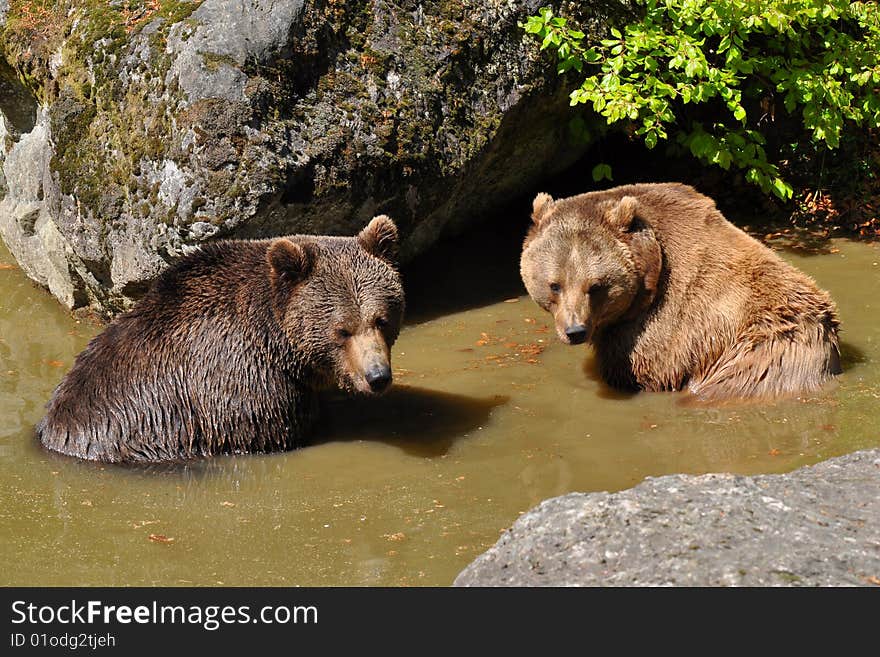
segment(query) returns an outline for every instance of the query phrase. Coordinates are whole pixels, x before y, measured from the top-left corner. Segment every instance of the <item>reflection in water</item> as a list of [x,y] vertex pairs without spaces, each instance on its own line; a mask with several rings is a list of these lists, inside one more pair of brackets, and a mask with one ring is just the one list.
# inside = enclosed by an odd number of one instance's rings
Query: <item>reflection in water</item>
[[465,436],[487,422],[493,409],[508,402],[510,397],[498,395],[485,399],[398,384],[378,399],[337,397],[328,401],[322,412],[322,425],[318,427],[314,443],[343,440],[366,440],[379,441],[398,447],[412,456],[434,457],[447,454],[454,441]]
[[[769,455],[778,457],[782,455],[805,454],[815,450],[822,438],[835,431],[837,426],[837,402],[828,397],[804,401],[791,400],[770,404],[733,404],[710,407],[685,405],[687,413],[672,405],[642,416],[639,430],[635,435],[636,442],[646,453],[657,452],[656,457],[662,459],[670,441],[658,441],[654,438],[659,431],[680,430],[687,439],[675,446],[691,463],[735,463],[745,455]],[[685,465],[683,471],[699,472],[703,468],[694,469]]]
[[[72,364],[75,356],[96,329],[92,326],[74,321],[60,309],[54,299],[37,288],[16,269],[2,268],[0,272],[0,400],[3,421],[0,425],[0,438],[17,436],[21,426],[41,412],[51,390],[64,373]],[[13,262],[5,248],[0,248],[0,263],[9,265]]]
[[[41,451],[32,431],[52,390],[97,327],[75,323],[48,296],[31,285],[19,271],[0,268],[0,533],[0,557],[6,565],[0,585],[399,585],[446,584],[523,512],[545,498],[572,491],[619,490],[648,477],[677,472],[780,472],[846,452],[879,444],[880,368],[880,251],[871,245],[838,242],[834,254],[787,257],[815,277],[838,301],[842,317],[844,376],[813,400],[694,407],[675,394],[619,394],[598,381],[590,351],[558,344],[543,312],[525,297],[507,263],[483,267],[500,276],[460,296],[461,279],[451,275],[437,280],[416,271],[407,281],[414,311],[393,351],[395,386],[381,399],[326,398],[322,420],[311,447],[287,453],[222,457],[175,465],[124,467],[81,462]],[[441,298],[448,314],[438,315],[431,297]],[[0,248],[0,264],[13,262]]]
[[587,378],[596,384],[598,388],[596,394],[600,397],[606,399],[627,399],[631,398],[637,394],[637,392],[612,387],[605,382],[599,370],[598,361],[593,352],[589,351],[582,364],[582,371]]
[[845,372],[850,366],[867,362],[867,355],[860,347],[841,339],[840,344],[841,363]]

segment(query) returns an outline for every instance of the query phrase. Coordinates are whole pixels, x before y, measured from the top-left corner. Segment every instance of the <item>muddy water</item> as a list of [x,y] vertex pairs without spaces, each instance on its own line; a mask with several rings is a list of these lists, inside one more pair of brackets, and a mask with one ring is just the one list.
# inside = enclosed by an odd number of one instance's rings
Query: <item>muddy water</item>
[[[479,239],[435,253],[407,275],[411,320],[394,349],[395,387],[375,404],[328,400],[327,418],[313,447],[287,454],[220,458],[175,468],[135,469],[87,464],[46,454],[34,442],[32,430],[52,389],[97,328],[74,320],[24,278],[5,249],[0,252],[0,551],[1,585],[445,585],[524,511],[542,499],[570,491],[615,490],[631,486],[647,476],[678,472],[730,471],[740,473],[781,472],[854,450],[880,445],[880,248],[836,241],[826,255],[785,256],[828,288],[839,303],[844,325],[844,375],[839,383],[815,399],[749,407],[691,408],[671,394],[616,395],[595,380],[589,350],[556,344],[545,317],[523,293],[516,276],[514,239],[492,260],[484,257]],[[447,272],[451,258],[467,265]]]

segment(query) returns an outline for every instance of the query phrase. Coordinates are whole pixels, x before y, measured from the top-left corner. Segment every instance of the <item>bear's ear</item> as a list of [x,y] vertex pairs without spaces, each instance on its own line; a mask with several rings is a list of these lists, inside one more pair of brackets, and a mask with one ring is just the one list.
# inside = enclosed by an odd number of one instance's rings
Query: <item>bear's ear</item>
[[610,225],[620,233],[630,232],[634,228],[638,218],[638,202],[636,198],[631,196],[624,196],[618,202],[609,209],[607,216],[607,220]]
[[534,224],[539,225],[548,218],[550,213],[553,208],[555,203],[553,198],[548,193],[539,193],[533,201],[533,211],[531,217]]
[[273,282],[284,281],[289,284],[295,285],[307,277],[314,263],[314,255],[311,248],[307,245],[293,242],[286,238],[279,238],[268,247],[267,258]]
[[372,219],[366,227],[358,234],[357,239],[362,248],[372,255],[384,260],[391,264],[396,264],[398,249],[398,233],[395,223],[386,215],[378,215]]
[[662,269],[663,257],[661,248],[652,229],[648,227],[628,235],[628,245],[637,271],[641,278],[643,294],[641,300],[643,307],[647,307],[652,302],[656,295]]
[[635,214],[634,219],[630,221],[630,228],[623,233],[621,237],[629,250],[638,276],[641,282],[639,293],[630,308],[629,315],[635,317],[652,304],[657,294],[663,267],[663,255],[661,247],[652,228]]

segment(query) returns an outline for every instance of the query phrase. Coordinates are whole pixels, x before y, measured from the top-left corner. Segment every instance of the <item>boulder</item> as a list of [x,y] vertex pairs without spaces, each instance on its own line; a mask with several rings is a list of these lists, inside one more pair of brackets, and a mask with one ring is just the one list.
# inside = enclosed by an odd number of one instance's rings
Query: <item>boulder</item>
[[616,493],[574,493],[547,500],[519,518],[497,543],[458,574],[456,586],[880,586],[880,448],[843,456],[787,474],[746,477],[729,474],[677,475],[650,478],[631,489]]
[[[373,214],[388,213],[399,223],[404,259],[410,259],[445,234],[459,233],[514,195],[572,164],[587,146],[571,136],[566,82],[557,76],[554,63],[517,24],[545,4],[542,0],[315,0],[225,0],[142,2],[66,0],[23,19],[14,5],[0,22],[0,54],[27,86],[34,124],[4,139],[2,168],[7,180],[18,178],[22,185],[7,184],[0,206],[0,234],[25,271],[70,307],[89,306],[111,315],[130,306],[171,258],[209,239],[260,237],[293,233],[354,234]],[[607,23],[629,12],[627,3],[556,3],[557,10],[572,16],[593,35],[604,35]]]

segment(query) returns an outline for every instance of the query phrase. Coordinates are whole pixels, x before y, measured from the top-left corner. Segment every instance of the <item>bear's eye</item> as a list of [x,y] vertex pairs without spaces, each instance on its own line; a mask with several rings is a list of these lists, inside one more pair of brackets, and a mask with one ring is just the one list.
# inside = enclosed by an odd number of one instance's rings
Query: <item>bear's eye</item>
[[377,317],[375,320],[375,326],[380,329],[384,328],[388,325],[388,321],[383,317]]
[[591,285],[587,293],[592,296],[600,294],[605,291],[606,287],[604,284],[599,283],[595,283]]
[[338,337],[342,340],[345,340],[352,337],[352,333],[347,330],[343,328],[339,328],[336,332]]
[[555,283],[550,283],[549,287],[552,293],[557,294],[561,292],[561,285],[558,283],[553,282]]

